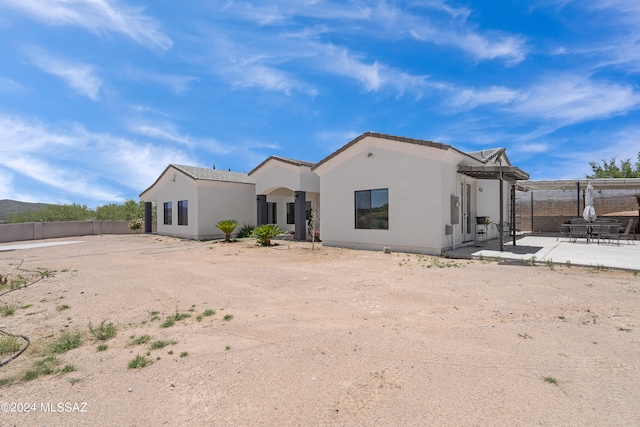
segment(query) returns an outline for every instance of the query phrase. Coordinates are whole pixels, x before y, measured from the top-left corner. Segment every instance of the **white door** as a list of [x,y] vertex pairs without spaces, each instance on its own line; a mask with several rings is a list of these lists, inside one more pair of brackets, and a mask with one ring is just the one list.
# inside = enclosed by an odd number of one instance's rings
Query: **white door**
[[474,222],[473,214],[474,210],[473,205],[473,187],[472,182],[462,179],[460,190],[461,192],[460,196],[461,204],[461,221],[462,241],[466,242],[474,240]]

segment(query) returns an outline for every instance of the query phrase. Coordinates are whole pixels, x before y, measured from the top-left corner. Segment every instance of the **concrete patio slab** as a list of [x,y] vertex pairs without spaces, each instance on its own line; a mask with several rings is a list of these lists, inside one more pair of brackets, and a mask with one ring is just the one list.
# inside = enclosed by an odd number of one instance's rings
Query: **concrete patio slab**
[[503,251],[499,251],[499,243],[497,239],[488,242],[482,246],[465,246],[447,251],[448,255],[454,258],[495,258],[515,260],[532,260],[534,256],[536,262],[544,262],[551,261],[557,264],[565,264],[623,269],[634,270],[640,270],[640,241],[621,241],[619,246],[615,243],[588,243],[584,240],[579,240],[575,242],[553,236],[526,235],[518,237],[515,246],[510,242],[503,244]]
[[36,248],[52,246],[72,244],[78,243],[82,243],[82,241],[61,241],[59,242],[49,242],[28,244],[8,245],[0,245],[0,251],[7,251]]

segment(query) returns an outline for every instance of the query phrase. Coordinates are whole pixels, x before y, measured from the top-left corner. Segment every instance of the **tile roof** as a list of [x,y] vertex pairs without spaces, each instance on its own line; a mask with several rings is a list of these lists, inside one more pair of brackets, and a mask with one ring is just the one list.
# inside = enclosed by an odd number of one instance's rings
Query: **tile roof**
[[279,156],[270,156],[262,162],[252,170],[250,171],[248,175],[252,174],[259,169],[269,161],[272,160],[276,160],[281,162],[290,164],[296,166],[301,166],[312,167],[316,164],[309,162],[293,159],[283,157]]
[[241,183],[255,184],[255,180],[251,178],[245,173],[234,172],[215,169],[190,166],[183,165],[171,164],[174,168],[179,170],[188,176],[194,179],[199,180],[219,181]]
[[195,180],[202,180],[228,182],[238,183],[255,184],[255,180],[249,177],[246,173],[242,173],[206,168],[183,165],[170,164],[159,176],[152,185],[140,193],[139,197],[154,187],[164,174],[171,168],[173,168],[181,172]]

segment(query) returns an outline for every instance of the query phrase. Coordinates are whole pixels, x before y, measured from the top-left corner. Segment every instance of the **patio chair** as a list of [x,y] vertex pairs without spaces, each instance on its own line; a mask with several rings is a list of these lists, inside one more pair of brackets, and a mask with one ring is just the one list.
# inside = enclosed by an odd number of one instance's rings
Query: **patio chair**
[[575,218],[571,220],[571,229],[569,238],[576,242],[578,238],[582,238],[589,239],[588,228],[589,223],[583,218]]
[[630,219],[625,229],[620,233],[619,234],[619,239],[621,239],[626,240],[629,245],[631,240],[629,238],[631,233],[633,233],[634,235],[633,244],[635,244],[635,223],[636,220],[632,218],[633,219]]
[[570,228],[566,222],[561,220],[557,218],[554,219],[554,220],[559,233],[556,240],[557,241],[561,238],[570,238]]
[[619,246],[620,244],[620,232],[621,224],[617,223],[606,223],[606,225],[602,225],[599,229],[599,233],[598,238],[604,241],[611,241],[615,240]]

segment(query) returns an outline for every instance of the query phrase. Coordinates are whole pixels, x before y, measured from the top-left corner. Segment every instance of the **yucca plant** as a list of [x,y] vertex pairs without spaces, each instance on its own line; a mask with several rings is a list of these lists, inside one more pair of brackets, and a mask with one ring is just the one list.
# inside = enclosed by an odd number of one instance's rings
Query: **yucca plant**
[[265,224],[257,227],[253,230],[253,236],[256,237],[258,243],[264,246],[271,246],[271,239],[285,232],[281,229],[275,224]]
[[225,240],[226,242],[230,242],[231,233],[235,230],[238,225],[238,221],[234,220],[220,220],[216,225],[216,227],[225,233]]

